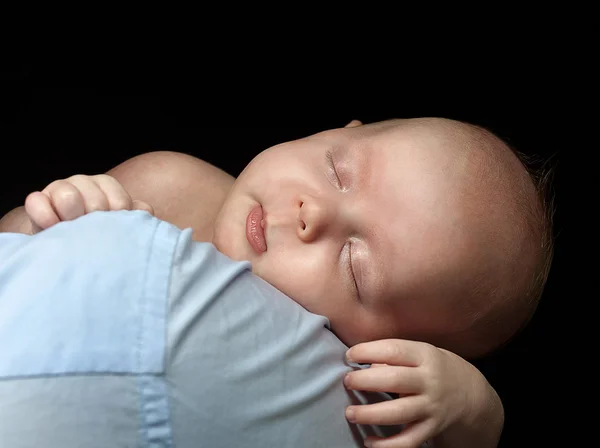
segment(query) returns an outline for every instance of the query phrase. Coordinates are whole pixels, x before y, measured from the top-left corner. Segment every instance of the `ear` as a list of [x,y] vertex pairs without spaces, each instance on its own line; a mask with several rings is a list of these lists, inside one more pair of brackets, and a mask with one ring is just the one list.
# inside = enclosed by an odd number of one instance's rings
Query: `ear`
[[361,121],[357,120],[353,120],[344,127],[346,128],[351,128],[361,126],[363,123]]

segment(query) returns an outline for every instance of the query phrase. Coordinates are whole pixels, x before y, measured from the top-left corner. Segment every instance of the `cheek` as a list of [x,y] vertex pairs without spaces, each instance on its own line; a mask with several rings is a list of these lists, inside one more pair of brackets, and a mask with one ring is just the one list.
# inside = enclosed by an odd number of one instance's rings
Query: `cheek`
[[330,268],[331,263],[323,254],[308,248],[297,248],[293,251],[288,248],[281,248],[275,253],[270,254],[256,263],[255,273],[271,284],[308,310],[316,314],[329,316],[336,303],[335,296],[340,292]]
[[246,167],[240,175],[240,177],[254,173],[261,172],[263,176],[272,173],[278,173],[283,170],[288,169],[296,163],[298,162],[290,159],[294,159],[294,155],[287,149],[283,147],[274,147],[264,151],[254,158]]
[[280,256],[274,257],[269,257],[269,260],[263,260],[257,265],[256,274],[278,289],[304,307],[313,312],[319,312],[314,309],[319,308],[322,286],[319,281],[315,281],[315,270],[310,266],[303,265],[297,258],[289,258],[282,254]]
[[397,323],[390,313],[384,314],[376,313],[361,306],[346,306],[339,314],[336,319],[330,319],[333,331],[342,342],[349,346],[355,345],[359,343],[391,338],[399,338]]
[[245,169],[238,178],[251,189],[256,189],[270,191],[273,189],[277,190],[289,184],[294,185],[299,182],[301,185],[306,183],[312,178],[317,161],[310,155],[310,151],[303,152],[295,148],[276,147],[265,151],[255,158]]

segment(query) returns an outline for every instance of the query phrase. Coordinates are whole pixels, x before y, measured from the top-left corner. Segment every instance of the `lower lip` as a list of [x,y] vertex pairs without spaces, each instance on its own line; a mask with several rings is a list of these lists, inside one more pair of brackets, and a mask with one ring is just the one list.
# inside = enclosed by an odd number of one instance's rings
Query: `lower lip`
[[263,212],[262,206],[258,205],[250,211],[247,217],[246,224],[246,237],[250,245],[256,253],[261,254],[267,250],[266,241],[263,226],[262,228]]

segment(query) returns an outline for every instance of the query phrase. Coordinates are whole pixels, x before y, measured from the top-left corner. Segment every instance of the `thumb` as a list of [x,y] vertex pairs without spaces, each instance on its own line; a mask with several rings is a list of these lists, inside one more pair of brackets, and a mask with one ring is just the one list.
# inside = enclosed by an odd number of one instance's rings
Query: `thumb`
[[154,216],[155,214],[153,207],[148,203],[144,201],[140,200],[133,200],[132,203],[133,207],[131,208],[134,210],[142,210],[146,211],[152,215]]

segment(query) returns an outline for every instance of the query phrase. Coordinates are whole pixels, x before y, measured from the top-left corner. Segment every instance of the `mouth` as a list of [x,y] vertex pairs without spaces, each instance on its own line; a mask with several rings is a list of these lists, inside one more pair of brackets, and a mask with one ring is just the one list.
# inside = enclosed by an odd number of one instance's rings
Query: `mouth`
[[263,210],[261,205],[256,205],[249,213],[246,220],[246,237],[253,250],[258,254],[266,253],[267,247],[263,224]]

